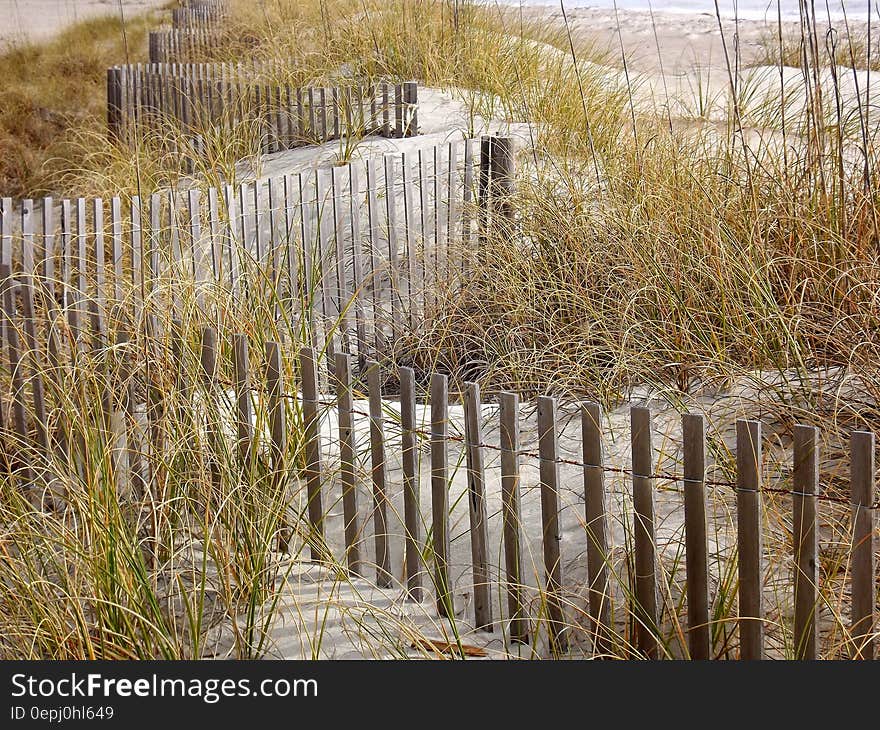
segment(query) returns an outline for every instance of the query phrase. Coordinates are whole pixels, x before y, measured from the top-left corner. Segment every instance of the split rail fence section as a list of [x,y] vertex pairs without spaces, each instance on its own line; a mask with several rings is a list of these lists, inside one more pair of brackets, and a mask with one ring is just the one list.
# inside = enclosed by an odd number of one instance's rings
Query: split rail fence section
[[180,147],[176,135],[179,131],[191,141],[186,146],[196,155],[204,153],[206,134],[227,138],[243,126],[250,135],[257,125],[261,152],[268,153],[345,137],[359,138],[363,136],[408,137],[418,134],[418,91],[416,81],[399,84],[379,83],[368,87],[306,88],[297,89],[278,81],[267,66],[220,63],[179,64],[152,63],[112,67],[107,72],[107,116],[109,133],[114,139],[131,143],[146,139]]

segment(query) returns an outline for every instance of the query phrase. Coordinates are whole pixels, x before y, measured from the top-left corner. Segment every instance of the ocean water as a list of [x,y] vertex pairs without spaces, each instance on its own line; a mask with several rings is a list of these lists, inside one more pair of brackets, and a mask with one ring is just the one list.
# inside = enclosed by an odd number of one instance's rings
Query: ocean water
[[[776,20],[778,11],[781,11],[783,20],[799,20],[799,0],[718,0],[718,8],[722,16],[756,20]],[[631,10],[649,10],[679,13],[688,15],[707,14],[715,15],[716,10],[714,0],[617,0],[617,8]],[[839,20],[845,17],[861,21],[867,20],[872,0],[814,0],[815,13],[818,20]],[[565,9],[584,8],[614,8],[614,0],[563,0]],[[559,3],[548,0],[501,0],[505,4],[559,7]],[[872,19],[880,19],[875,8]]]

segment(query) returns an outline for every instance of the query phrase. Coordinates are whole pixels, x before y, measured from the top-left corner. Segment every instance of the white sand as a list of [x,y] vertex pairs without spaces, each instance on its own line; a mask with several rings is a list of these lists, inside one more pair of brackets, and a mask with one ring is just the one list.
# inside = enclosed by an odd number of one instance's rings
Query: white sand
[[164,0],[122,0],[120,11],[120,0],[0,0],[0,47],[24,42],[44,40],[62,31],[69,26],[81,21],[105,15],[119,15],[122,10],[127,17],[153,7],[158,7],[164,4]]

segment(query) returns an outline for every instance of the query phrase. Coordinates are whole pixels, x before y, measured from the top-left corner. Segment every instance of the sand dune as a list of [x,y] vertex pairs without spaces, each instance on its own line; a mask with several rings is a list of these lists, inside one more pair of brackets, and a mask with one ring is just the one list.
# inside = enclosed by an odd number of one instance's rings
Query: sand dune
[[165,0],[101,0],[0,0],[0,46],[49,38],[77,22],[104,15],[124,13],[132,14],[163,5]]

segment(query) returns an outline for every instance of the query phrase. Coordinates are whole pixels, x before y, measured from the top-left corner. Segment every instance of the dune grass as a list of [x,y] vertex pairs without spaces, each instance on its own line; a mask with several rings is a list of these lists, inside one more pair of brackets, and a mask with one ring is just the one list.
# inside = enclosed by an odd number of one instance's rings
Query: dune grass
[[6,195],[21,196],[59,191],[57,174],[75,164],[85,149],[94,149],[98,144],[94,137],[87,146],[80,143],[82,130],[103,131],[106,119],[106,68],[129,59],[142,60],[146,51],[148,30],[158,25],[163,11],[158,10],[126,18],[124,29],[120,18],[112,15],[78,23],[47,42],[33,43],[18,40],[0,53],[0,71],[4,79],[4,101],[0,110],[0,187]]
[[[608,56],[580,45],[561,28],[521,26],[491,6],[435,0],[237,3],[235,20],[249,41],[228,54],[285,61],[292,85],[356,78],[408,80],[455,90],[478,115],[531,124],[530,147],[519,156],[514,235],[490,235],[463,292],[443,293],[425,328],[394,352],[396,363],[428,372],[438,366],[458,380],[476,377],[488,390],[596,398],[610,407],[647,391],[679,406],[751,384],[736,411],[773,422],[775,465],[787,458],[795,421],[824,428],[822,479],[830,493],[841,495],[841,462],[849,430],[879,426],[880,324],[875,115],[866,99],[843,109],[842,89],[855,71],[874,62],[855,37],[852,53],[802,53],[809,32],[778,50],[767,40],[767,63],[798,67],[803,82],[784,105],[730,61],[730,86],[717,100],[724,122],[708,124],[703,113],[656,115],[657,103],[645,105],[641,87],[610,68]],[[265,639],[280,609],[277,585],[292,567],[274,549],[297,500],[278,488],[265,465],[244,474],[231,435],[208,444],[209,424],[229,419],[230,401],[199,400],[199,426],[182,416],[194,396],[177,382],[199,383],[200,312],[192,291],[185,298],[185,357],[151,354],[166,436],[157,487],[121,501],[117,442],[98,409],[109,375],[87,354],[67,365],[55,415],[79,458],[33,466],[49,475],[44,488],[67,495],[65,511],[41,512],[7,488],[3,502],[3,653],[58,657],[185,657],[211,655],[215,624],[233,634],[223,651],[242,658],[272,652]],[[104,195],[184,182],[181,167],[151,139],[133,150],[105,144],[103,71],[123,58],[117,21],[105,20],[79,27],[44,49],[20,48],[0,60],[12,80],[15,103],[0,110],[0,149],[9,149],[0,178],[4,194],[70,193]],[[846,515],[834,508],[822,515],[823,656],[839,656],[847,646]],[[779,591],[770,632],[778,656],[793,655],[784,584],[790,573],[790,506],[780,498],[766,501],[768,592]],[[736,657],[736,553],[727,549],[717,559],[713,651],[719,657]],[[662,654],[684,654],[681,547],[673,541],[664,550]],[[216,138],[186,184],[231,181],[242,158],[258,165],[254,132]],[[234,313],[221,329],[248,333],[253,352],[261,353],[272,297],[219,309]],[[623,610],[630,567],[619,553],[608,560],[622,587],[614,602],[623,615],[612,642],[617,656],[631,654],[634,616]],[[371,644],[376,653],[406,654],[413,629],[392,610]],[[565,597],[574,632],[583,631],[583,603],[576,590]],[[298,475],[302,462],[300,438],[293,438],[282,468]],[[146,17],[128,23],[129,49],[142,48]],[[733,529],[730,500],[718,497],[721,531]],[[632,541],[626,502],[618,516],[625,544]],[[298,339],[288,337],[285,363],[293,370]],[[329,569],[340,587],[353,583],[338,564]],[[718,469],[730,468],[730,452],[717,448]],[[309,651],[320,653],[320,620]],[[537,614],[548,597],[534,588]],[[174,329],[158,300],[153,311]],[[294,407],[290,433],[302,433]],[[89,41],[69,50],[70,38]]]

